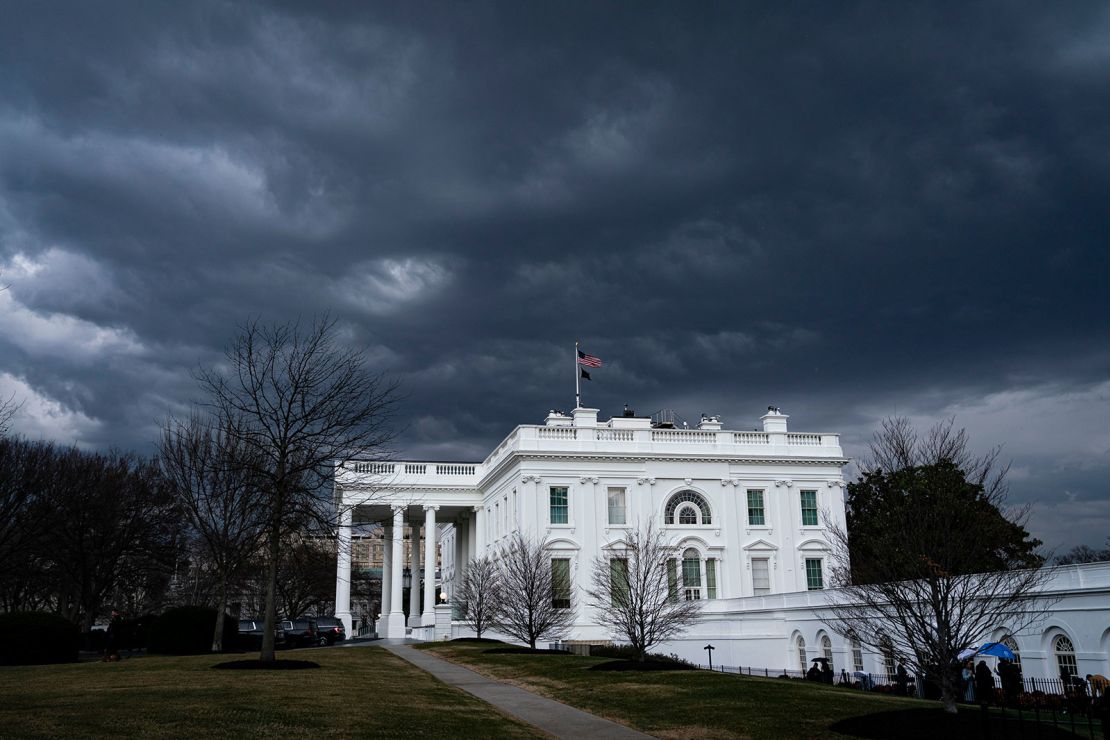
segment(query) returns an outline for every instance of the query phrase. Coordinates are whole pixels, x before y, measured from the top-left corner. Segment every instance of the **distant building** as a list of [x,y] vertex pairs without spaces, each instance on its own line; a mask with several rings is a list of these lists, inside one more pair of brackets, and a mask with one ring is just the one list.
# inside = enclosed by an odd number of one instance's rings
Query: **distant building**
[[[627,415],[600,422],[597,409],[577,408],[570,417],[552,411],[541,425],[518,425],[482,463],[388,462],[346,462],[336,468],[337,500],[343,513],[336,593],[336,613],[351,627],[351,524],[386,522],[383,539],[361,540],[352,550],[383,583],[378,635],[431,639],[466,634],[466,626],[451,622],[448,606],[470,558],[496,554],[515,531],[550,540],[552,568],[567,574],[580,597],[588,586],[593,562],[621,540],[626,530],[653,518],[677,550],[673,567],[684,598],[706,600],[702,617],[687,637],[665,647],[691,660],[702,660],[705,641],[713,641],[717,663],[804,671],[812,657],[829,657],[837,669],[892,673],[891,656],[873,655],[830,631],[826,607],[831,548],[826,523],[844,524],[844,456],[837,434],[788,432],[786,415],[771,407],[762,417],[760,431],[725,430],[716,417],[703,417],[696,428],[678,428],[671,422]],[[1106,673],[1110,638],[1110,564],[1064,568],[1050,586],[1068,595],[1054,613],[1065,614],[1040,636],[1010,635],[1002,624],[992,637],[1017,643],[1027,671],[1041,662],[1045,677],[1057,677],[1060,659],[1081,673]],[[579,598],[572,641],[603,641],[613,637],[597,625],[584,598]],[[437,626],[436,585],[442,592]],[[401,601],[410,578],[408,605]]]

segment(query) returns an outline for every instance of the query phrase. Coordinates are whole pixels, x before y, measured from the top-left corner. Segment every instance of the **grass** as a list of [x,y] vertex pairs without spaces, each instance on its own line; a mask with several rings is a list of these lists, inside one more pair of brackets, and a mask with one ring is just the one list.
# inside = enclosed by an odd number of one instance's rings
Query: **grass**
[[[661,672],[605,672],[588,670],[590,666],[612,659],[554,655],[512,655],[483,653],[491,646],[460,643],[433,643],[417,646],[496,678],[663,738],[840,738],[847,737],[912,739],[917,738],[984,738],[983,720],[977,708],[965,708],[955,716],[946,714],[938,703],[876,694],[794,680],[770,679],[697,671]],[[991,728],[993,737],[1017,737],[1017,727],[1002,727],[1002,720],[995,714]],[[1041,738],[1075,737],[1045,725]]]
[[536,736],[528,727],[500,715],[488,705],[446,685],[378,647],[316,649],[308,656],[322,668],[308,671],[213,671],[210,666],[228,660],[229,656],[141,657],[114,663],[97,662],[50,666],[0,667],[0,736],[7,738],[54,737],[361,737],[465,737],[504,738]]

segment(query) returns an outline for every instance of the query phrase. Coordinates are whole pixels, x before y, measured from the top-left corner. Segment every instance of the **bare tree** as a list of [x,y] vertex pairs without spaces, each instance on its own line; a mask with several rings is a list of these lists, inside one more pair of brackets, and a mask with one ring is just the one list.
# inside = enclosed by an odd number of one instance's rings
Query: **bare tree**
[[335,460],[384,460],[393,436],[391,422],[397,398],[396,383],[366,369],[361,352],[339,347],[336,320],[326,315],[305,329],[297,322],[267,327],[256,321],[248,322],[226,352],[227,369],[201,369],[197,380],[208,395],[208,406],[250,452],[266,499],[266,542],[268,567],[261,661],[274,661],[274,627],[276,620],[276,585],[283,535],[313,522],[331,528],[328,508]]
[[8,432],[13,418],[22,406],[22,402],[16,402],[14,392],[6,399],[0,400],[0,437],[4,436]]
[[575,618],[576,602],[568,559],[554,558],[547,541],[528,538],[518,531],[511,538],[499,561],[499,569],[503,595],[500,612],[495,622],[497,629],[526,643],[534,649],[539,640],[563,637],[572,628]]
[[502,608],[503,591],[500,572],[496,563],[489,557],[473,558],[467,566],[458,597],[459,616],[474,629],[478,638],[496,621]]
[[677,558],[676,548],[665,543],[663,532],[655,528],[653,519],[643,527],[629,530],[623,540],[616,545],[610,557],[595,559],[592,572],[592,589],[587,591],[597,615],[598,623],[608,628],[620,638],[627,640],[635,651],[637,660],[643,661],[651,647],[676,635],[696,621],[701,609],[701,601],[680,599],[669,579],[668,561]]
[[217,582],[217,614],[212,643],[213,652],[222,652],[225,614],[228,606],[229,585],[236,574],[258,549],[267,520],[267,507],[259,485],[257,460],[250,459],[256,452],[245,444],[234,428],[218,426],[210,419],[194,415],[185,422],[170,420],[165,425],[159,447],[161,467],[177,503],[189,521],[195,541],[204,554],[204,560],[214,568]]
[[920,440],[907,423],[897,419],[884,424],[871,448],[875,458],[858,481],[847,487],[847,528],[831,522],[828,527],[833,550],[833,580],[841,589],[830,601],[837,632],[881,652],[892,650],[908,667],[938,682],[947,711],[955,712],[960,680],[954,668],[959,652],[1002,626],[1016,632],[1038,622],[1053,602],[1040,594],[1051,572],[1038,566],[1044,561],[1032,551],[1040,543],[1030,539],[1020,522],[1011,521],[1003,513],[1004,472],[995,473],[995,453],[979,459],[968,453],[966,433],[952,431],[950,423],[937,426]]

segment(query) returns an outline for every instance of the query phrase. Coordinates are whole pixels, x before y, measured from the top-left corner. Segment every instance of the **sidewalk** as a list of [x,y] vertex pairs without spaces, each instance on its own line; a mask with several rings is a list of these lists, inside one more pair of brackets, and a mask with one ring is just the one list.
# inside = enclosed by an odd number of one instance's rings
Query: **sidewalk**
[[652,737],[616,723],[510,685],[487,678],[469,669],[403,644],[385,644],[378,642],[380,646],[431,674],[445,683],[463,690],[505,712],[558,738],[581,738],[586,737],[607,740],[641,739]]

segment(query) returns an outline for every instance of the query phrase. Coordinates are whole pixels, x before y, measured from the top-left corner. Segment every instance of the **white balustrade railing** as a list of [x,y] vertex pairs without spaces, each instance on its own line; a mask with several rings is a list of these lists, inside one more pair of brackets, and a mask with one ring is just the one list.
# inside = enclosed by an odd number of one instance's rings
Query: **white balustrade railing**
[[716,432],[692,430],[652,430],[652,442],[674,442],[683,443],[714,444],[716,441]]
[[599,441],[634,441],[634,432],[630,430],[596,429],[596,439]]
[[417,474],[421,475],[426,473],[427,464],[419,463],[406,463],[403,471],[407,474]]
[[820,446],[822,442],[821,434],[797,433],[787,433],[787,444],[791,445],[814,446]]
[[394,464],[390,463],[370,462],[353,462],[351,465],[355,473],[370,474],[392,474],[395,468]]
[[733,442],[736,444],[759,445],[766,445],[770,443],[770,438],[768,433],[764,432],[733,432]]
[[472,464],[438,464],[435,466],[437,475],[473,475],[476,470],[476,465]]
[[566,440],[573,440],[577,438],[577,429],[572,427],[539,427],[537,430],[537,437],[541,439]]

